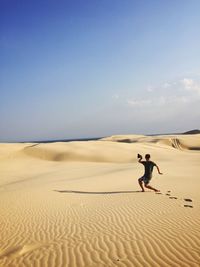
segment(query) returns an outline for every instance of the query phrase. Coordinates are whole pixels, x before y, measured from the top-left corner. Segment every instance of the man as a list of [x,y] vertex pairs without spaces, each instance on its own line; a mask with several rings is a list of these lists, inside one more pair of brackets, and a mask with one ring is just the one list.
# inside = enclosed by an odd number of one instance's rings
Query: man
[[[160,191],[156,189],[149,185],[149,183],[152,177],[152,174],[154,166],[157,168],[158,172],[158,173],[162,175],[162,174],[159,169],[159,168],[155,163],[150,160],[150,154],[146,154],[145,157],[146,161],[142,161],[142,157],[139,153],[138,156],[139,159],[138,162],[144,165],[145,170],[144,174],[140,179],[139,177],[138,182],[142,190],[143,193],[145,191],[144,188],[144,187],[150,189],[156,191],[154,192],[158,192]],[[143,185],[144,182],[144,186]]]

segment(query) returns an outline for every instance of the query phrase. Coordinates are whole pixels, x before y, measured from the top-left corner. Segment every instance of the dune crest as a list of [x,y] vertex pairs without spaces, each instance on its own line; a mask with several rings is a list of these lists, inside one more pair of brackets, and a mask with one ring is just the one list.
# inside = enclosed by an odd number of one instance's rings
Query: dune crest
[[108,137],[101,139],[103,141],[121,142],[128,143],[158,143],[167,145],[173,147],[177,149],[199,150],[200,150],[200,134],[192,135],[192,136],[188,134],[189,135],[184,134],[186,135],[167,135],[149,136],[135,135],[117,136],[119,135]]

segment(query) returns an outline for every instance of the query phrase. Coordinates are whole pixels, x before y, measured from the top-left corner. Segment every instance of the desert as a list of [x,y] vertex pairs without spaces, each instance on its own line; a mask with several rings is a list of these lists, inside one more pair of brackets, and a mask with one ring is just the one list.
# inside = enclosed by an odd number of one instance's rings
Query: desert
[[[184,267],[200,265],[200,233],[199,229],[200,213],[200,196],[199,192],[200,184],[200,134],[184,135],[160,135],[156,136],[134,135],[116,135],[93,141],[83,141],[43,143],[0,143],[0,230],[1,234],[0,253],[0,266],[43,266],[63,266],[77,267],[112,266],[141,266]],[[164,175],[159,175],[155,168],[151,184],[159,188],[160,192],[154,192],[148,189],[142,192],[138,184],[138,178],[143,175],[143,167],[138,162],[137,153],[144,155],[149,152],[152,160],[158,164]]]

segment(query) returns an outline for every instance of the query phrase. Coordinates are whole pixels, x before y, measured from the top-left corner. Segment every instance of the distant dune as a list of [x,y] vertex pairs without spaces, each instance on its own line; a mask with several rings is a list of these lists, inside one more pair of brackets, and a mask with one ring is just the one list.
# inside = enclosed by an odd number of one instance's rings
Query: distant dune
[[[166,267],[198,267],[200,262],[199,254],[200,238],[199,224],[200,218],[200,134],[169,135],[148,136],[140,135],[115,135],[97,140],[69,142],[0,144],[0,230],[1,234],[0,253],[0,266],[4,267],[15,266],[23,267],[27,266],[94,267],[102,266],[141,267],[145,266]],[[137,152],[143,155],[150,153],[153,161],[157,163],[164,174],[159,176],[155,168],[151,184],[162,191],[158,193],[148,191],[141,194],[137,179],[143,175],[143,165],[138,163]]]
[[198,129],[193,129],[195,130],[191,130],[183,133],[184,134],[200,134],[200,130]]
[[200,134],[198,134],[192,137],[189,135],[183,135],[185,136],[178,134],[180,135],[163,135],[151,136],[135,135],[131,135],[123,136],[117,135],[100,139],[103,141],[119,142],[130,143],[144,144],[145,143],[162,144],[164,144],[178,149],[199,150],[200,150]]

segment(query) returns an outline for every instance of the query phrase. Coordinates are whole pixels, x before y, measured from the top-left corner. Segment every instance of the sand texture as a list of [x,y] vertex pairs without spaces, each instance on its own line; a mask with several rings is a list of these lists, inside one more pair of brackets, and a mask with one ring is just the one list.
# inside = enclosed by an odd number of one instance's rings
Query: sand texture
[[[195,135],[145,136],[140,135],[112,136],[98,141],[36,144],[0,144],[0,267],[25,267],[29,266],[46,267],[93,267],[97,266],[144,267],[179,267],[200,266],[200,134]],[[158,194],[147,189],[145,193],[140,192],[137,179],[143,175],[143,166],[137,162],[137,153],[143,154],[150,153],[153,161],[157,163],[164,174],[160,176],[155,168],[151,184],[162,191]]]

